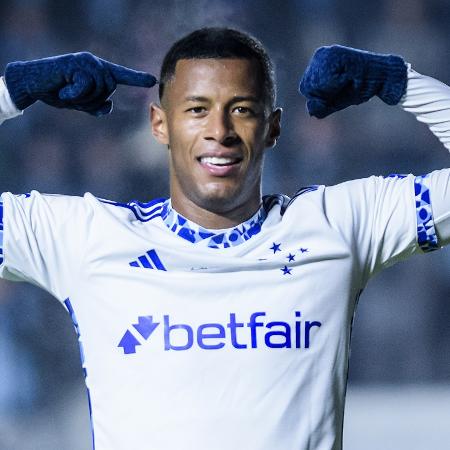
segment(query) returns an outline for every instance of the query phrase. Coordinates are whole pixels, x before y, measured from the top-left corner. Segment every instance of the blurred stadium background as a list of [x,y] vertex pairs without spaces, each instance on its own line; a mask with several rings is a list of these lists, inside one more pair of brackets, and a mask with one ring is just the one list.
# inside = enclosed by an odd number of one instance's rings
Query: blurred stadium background
[[[430,132],[410,115],[375,100],[357,108],[353,107],[319,122],[306,116],[304,99],[297,94],[298,79],[316,46],[337,43],[380,52],[401,54],[417,70],[450,84],[450,3],[446,0],[388,0],[368,2],[353,0],[246,0],[145,1],[141,0],[2,0],[0,4],[0,63],[3,68],[9,61],[33,59],[85,49],[114,62],[157,74],[164,54],[174,40],[200,26],[224,25],[246,29],[264,42],[275,62],[279,87],[278,104],[284,108],[283,133],[276,149],[268,152],[263,193],[283,192],[289,195],[305,184],[332,184],[373,174],[422,173],[449,166],[450,156]],[[450,414],[450,248],[404,261],[374,278],[360,300],[353,332],[349,390],[344,431],[345,449],[448,449]],[[119,88],[115,95],[115,110],[110,117],[96,119],[80,113],[57,110],[36,103],[21,118],[4,123],[1,128],[0,190],[21,193],[35,189],[45,192],[81,195],[86,191],[118,201],[145,200],[168,194],[166,150],[153,141],[148,126],[148,102],[158,99],[156,89],[147,92],[136,88]],[[26,284],[0,281],[0,450],[86,450],[90,448],[88,409],[75,332],[65,310],[46,293]]]

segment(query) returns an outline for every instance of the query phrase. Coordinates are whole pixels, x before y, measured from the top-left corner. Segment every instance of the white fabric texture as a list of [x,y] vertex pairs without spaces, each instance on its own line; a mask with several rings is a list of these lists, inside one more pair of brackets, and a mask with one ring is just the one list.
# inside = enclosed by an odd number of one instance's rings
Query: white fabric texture
[[16,107],[12,100],[8,91],[3,77],[0,77],[0,124],[6,120],[17,116],[22,114],[23,112]]
[[[430,130],[450,152],[450,87],[436,79],[419,73],[413,70],[408,63],[408,81],[406,93],[401,100],[400,105],[404,110],[415,115],[417,120],[426,124]],[[450,189],[450,180],[448,171],[442,171],[439,176],[433,178],[430,190],[431,200],[437,233],[443,246],[450,243],[450,213],[449,209]]]
[[407,90],[400,102],[400,106],[405,110],[415,115],[417,120],[421,122],[426,123],[432,132],[450,152],[450,87],[443,83],[431,77],[419,73],[413,70],[408,63],[408,79]]
[[413,174],[405,178],[372,177],[329,187],[319,186],[297,196],[281,216],[281,204],[272,206],[260,232],[236,247],[217,249],[191,243],[169,229],[159,214],[160,203],[153,206],[153,218],[143,222],[129,207],[102,202],[88,193],[84,197],[46,196],[33,191],[30,195],[3,194],[4,222],[4,262],[0,268],[2,277],[32,281],[55,295],[69,309],[79,334],[91,403],[96,450],[122,450],[142,447],[156,450],[245,448],[251,450],[297,449],[340,450],[351,326],[356,301],[370,276],[382,268],[421,251],[417,242]]

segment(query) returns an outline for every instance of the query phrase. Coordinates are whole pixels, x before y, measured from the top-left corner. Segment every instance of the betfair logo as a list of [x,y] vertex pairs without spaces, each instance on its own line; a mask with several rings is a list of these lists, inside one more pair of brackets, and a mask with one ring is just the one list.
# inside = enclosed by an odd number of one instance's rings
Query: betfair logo
[[139,317],[137,323],[132,324],[132,328],[126,330],[118,345],[123,350],[124,354],[131,354],[136,353],[136,347],[140,346],[151,339],[160,341],[155,345],[162,345],[165,351],[185,351],[195,347],[205,350],[219,350],[225,347],[231,347],[235,349],[255,349],[264,346],[268,348],[286,348],[307,349],[311,347],[312,334],[316,333],[322,324],[318,321],[301,320],[301,311],[295,311],[295,318],[291,323],[283,321],[265,321],[266,312],[255,312],[250,315],[248,322],[238,320],[236,313],[230,313],[227,323],[206,323],[195,326],[185,323],[177,323],[168,315],[162,315],[162,322],[155,321],[152,315]]

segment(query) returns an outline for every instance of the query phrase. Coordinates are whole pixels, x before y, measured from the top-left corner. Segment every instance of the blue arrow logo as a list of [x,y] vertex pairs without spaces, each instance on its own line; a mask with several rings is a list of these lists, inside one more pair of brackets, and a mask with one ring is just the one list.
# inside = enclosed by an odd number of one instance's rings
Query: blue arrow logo
[[133,326],[140,334],[146,341],[149,337],[157,327],[159,324],[159,322],[153,322],[153,317],[151,316],[139,316],[138,318],[138,322],[137,324],[133,324]]
[[127,330],[118,345],[118,347],[123,347],[124,354],[127,354],[136,353],[136,346],[141,345],[140,343],[129,330]]

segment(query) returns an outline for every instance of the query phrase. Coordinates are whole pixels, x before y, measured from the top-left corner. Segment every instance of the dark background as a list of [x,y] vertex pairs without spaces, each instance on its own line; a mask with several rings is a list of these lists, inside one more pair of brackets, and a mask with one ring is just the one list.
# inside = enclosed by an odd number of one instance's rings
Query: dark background
[[[33,59],[85,49],[109,60],[158,75],[163,56],[174,40],[201,26],[225,25],[249,31],[265,43],[275,63],[278,82],[278,105],[284,108],[282,136],[276,148],[267,152],[263,193],[282,192],[291,196],[300,186],[311,184],[333,184],[374,174],[409,173],[421,174],[450,165],[449,153],[425,127],[398,107],[389,107],[375,98],[367,104],[350,108],[323,120],[310,119],[305,110],[305,100],[296,92],[299,78],[316,47],[335,43],[386,53],[399,53],[418,71],[450,84],[450,3],[444,0],[391,0],[367,2],[353,0],[253,1],[208,0],[179,1],[103,0],[57,1],[34,0],[0,1],[0,70],[10,61]],[[154,141],[149,130],[148,102],[157,100],[157,90],[119,87],[114,97],[115,109],[109,117],[96,118],[77,112],[52,109],[42,104],[33,105],[19,118],[5,122],[1,127],[0,191],[27,192],[34,188],[43,192],[81,195],[88,190],[96,196],[120,201],[145,200],[168,195],[166,150]],[[350,368],[350,386],[450,383],[450,257],[449,248],[400,263],[373,279],[361,298],[354,327]],[[82,390],[83,380],[76,337],[68,315],[56,300],[33,286],[0,281],[0,449],[25,449],[29,445],[24,427],[47,438],[41,449],[60,448],[54,434],[62,432],[55,411],[61,411],[71,424],[88,414],[84,396],[81,408],[71,406]],[[82,449],[86,438],[83,443],[65,444],[64,448]],[[67,437],[75,432],[67,429]]]

